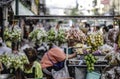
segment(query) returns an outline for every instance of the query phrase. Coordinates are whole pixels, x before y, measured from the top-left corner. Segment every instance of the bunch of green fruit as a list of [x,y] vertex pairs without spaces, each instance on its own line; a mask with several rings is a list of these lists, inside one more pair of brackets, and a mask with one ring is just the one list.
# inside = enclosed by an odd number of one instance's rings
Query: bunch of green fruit
[[3,55],[1,55],[1,60],[0,58],[1,63],[3,63],[7,68],[9,63],[10,58],[11,57],[9,57],[5,54]]
[[4,39],[6,40],[10,40],[10,32],[8,28],[5,28],[4,33]]
[[103,45],[103,38],[102,34],[98,33],[92,33],[90,34],[89,34],[87,38],[87,42],[88,46],[91,46],[93,48],[91,49],[93,53],[94,51],[98,50],[98,47]]
[[21,39],[21,31],[19,30],[14,29],[12,30],[13,31],[9,30],[9,28],[5,28],[4,35],[5,42],[6,41],[20,41]]
[[29,34],[29,38],[33,41],[31,42],[37,42],[35,43],[41,44],[42,42],[46,42],[47,33],[43,30],[39,29],[33,31]]
[[54,29],[52,29],[48,31],[48,36],[47,41],[50,42],[55,42],[56,38],[56,34]]
[[29,38],[33,41],[35,42],[37,38],[37,33],[38,35],[39,30],[35,30],[33,31],[29,34]]
[[10,54],[5,54],[1,56],[0,62],[4,64],[7,68],[13,68],[18,69],[19,68],[23,70],[24,64],[29,63],[28,58],[27,60],[27,56],[23,55],[18,55],[12,54],[8,55]]
[[92,72],[94,69],[94,64],[97,62],[97,58],[95,56],[91,54],[87,54],[84,58],[87,66],[87,70],[90,72]]
[[57,43],[65,43],[66,41],[65,31],[63,30],[59,30],[58,33],[56,40],[57,41],[59,42]]

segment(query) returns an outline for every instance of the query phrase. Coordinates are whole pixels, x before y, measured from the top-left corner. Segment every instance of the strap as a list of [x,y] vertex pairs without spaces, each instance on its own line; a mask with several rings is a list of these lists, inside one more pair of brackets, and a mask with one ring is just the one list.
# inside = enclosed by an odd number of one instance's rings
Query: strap
[[[51,62],[54,66],[54,63],[51,59],[48,54],[48,52],[46,52],[48,58]],[[55,46],[51,47],[53,48],[57,47]]]
[[48,54],[49,53],[46,53],[49,60],[50,60],[53,65],[54,65],[54,63],[50,58]]

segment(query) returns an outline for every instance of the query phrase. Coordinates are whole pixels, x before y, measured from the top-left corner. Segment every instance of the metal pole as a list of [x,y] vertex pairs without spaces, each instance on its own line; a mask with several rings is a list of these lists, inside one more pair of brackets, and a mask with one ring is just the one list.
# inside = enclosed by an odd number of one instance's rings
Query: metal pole
[[15,5],[16,13],[15,15],[19,15],[19,3],[18,2],[20,1],[16,0],[15,0],[16,2],[15,1],[16,5],[15,3],[16,7]]

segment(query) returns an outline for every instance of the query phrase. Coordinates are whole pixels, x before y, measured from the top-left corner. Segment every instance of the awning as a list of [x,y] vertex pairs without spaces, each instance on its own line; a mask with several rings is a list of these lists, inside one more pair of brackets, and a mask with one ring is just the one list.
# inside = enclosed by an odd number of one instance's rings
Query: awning
[[[19,12],[18,10],[19,14],[17,15],[36,15],[26,7],[20,2],[18,2],[19,6]],[[15,6],[16,8],[15,4],[16,6],[15,0],[11,3],[14,14],[15,14],[16,11]]]

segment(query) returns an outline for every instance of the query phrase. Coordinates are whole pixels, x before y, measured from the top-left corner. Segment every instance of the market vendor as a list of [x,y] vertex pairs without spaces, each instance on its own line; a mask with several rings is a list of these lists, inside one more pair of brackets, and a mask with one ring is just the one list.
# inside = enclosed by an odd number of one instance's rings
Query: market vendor
[[[64,64],[63,64],[66,58],[66,56],[62,49],[58,47],[51,43],[49,44],[47,45],[49,45],[49,49],[44,55],[40,63],[41,63],[42,69],[44,73],[47,77],[47,79],[52,79],[52,74],[51,70],[53,69],[58,70],[62,69],[64,66]],[[60,68],[56,68],[53,64],[56,63],[60,62],[61,62],[62,68],[60,65]],[[68,54],[68,58],[72,58],[76,56],[76,55],[75,51],[73,54],[69,55]]]
[[[118,50],[120,54],[120,30],[119,31],[114,44],[114,48],[117,52]],[[118,28],[120,29],[120,27]]]
[[25,67],[24,73],[27,78],[33,78],[38,79],[42,79],[43,75],[40,63],[37,61],[36,62],[37,57],[37,53],[35,49],[31,48],[26,48],[24,51],[27,57],[28,57],[29,63],[30,64],[26,64],[24,65]]
[[56,33],[60,30],[60,27],[63,22],[61,21],[59,21],[55,27],[54,29]]
[[109,31],[108,27],[104,26],[103,29],[103,34],[104,42],[105,44],[109,44],[110,41],[108,39],[108,31]]
[[118,25],[114,25],[112,29],[109,30],[108,35],[108,40],[110,41],[109,44],[110,45],[114,47],[114,44],[118,35],[119,31],[119,26]]
[[87,23],[87,20],[82,20],[80,24],[80,28],[86,35],[89,30],[90,32],[90,24]]

